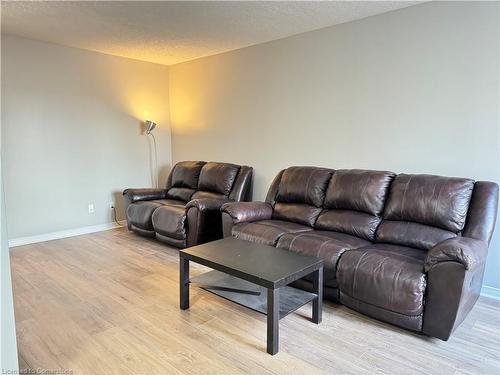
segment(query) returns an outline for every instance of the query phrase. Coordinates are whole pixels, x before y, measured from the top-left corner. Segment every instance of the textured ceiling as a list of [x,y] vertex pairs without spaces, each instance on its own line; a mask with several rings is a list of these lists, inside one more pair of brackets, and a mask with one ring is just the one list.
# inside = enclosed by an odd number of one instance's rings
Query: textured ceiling
[[1,9],[2,32],[25,37],[109,54],[168,65],[236,49],[386,12],[416,4],[418,1],[312,1],[238,1],[232,2],[210,1],[193,2],[183,1],[74,1],[2,1]]

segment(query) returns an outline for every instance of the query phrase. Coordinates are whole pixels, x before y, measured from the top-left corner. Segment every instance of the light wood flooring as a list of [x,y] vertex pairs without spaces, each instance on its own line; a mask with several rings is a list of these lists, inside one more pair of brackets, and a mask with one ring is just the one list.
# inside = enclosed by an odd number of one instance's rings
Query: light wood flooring
[[[325,302],[322,325],[317,326],[309,321],[311,306],[307,305],[280,321],[280,353],[275,356],[266,355],[266,317],[199,289],[191,287],[191,309],[180,312],[178,302],[178,250],[128,232],[122,228],[98,233],[18,247],[11,250],[12,271],[19,357],[21,368],[70,368],[74,374],[250,374],[368,374],[375,373],[398,374],[500,374],[500,302],[481,298],[467,319],[448,342],[427,338],[380,322],[333,303]],[[191,275],[205,271],[204,267],[192,265]]]

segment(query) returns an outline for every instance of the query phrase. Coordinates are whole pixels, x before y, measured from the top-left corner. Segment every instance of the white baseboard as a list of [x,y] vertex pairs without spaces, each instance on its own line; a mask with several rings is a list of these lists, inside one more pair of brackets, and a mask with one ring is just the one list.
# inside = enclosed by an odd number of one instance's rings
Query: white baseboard
[[[84,227],[49,233],[39,235],[10,239],[8,242],[10,248],[29,244],[53,240],[76,236],[86,234],[98,232],[118,228],[121,226],[115,223],[107,223],[98,225]],[[500,288],[496,288],[488,286],[483,286],[481,290],[481,296],[491,298],[496,300],[500,300]],[[125,222],[120,223],[124,226]]]
[[81,235],[103,231],[118,228],[121,226],[116,223],[107,223],[103,224],[77,228],[60,231],[38,235],[9,239],[8,244],[9,248],[35,243],[42,242],[59,239]]
[[496,300],[500,300],[500,289],[488,286],[483,286],[481,290],[481,296],[491,298]]

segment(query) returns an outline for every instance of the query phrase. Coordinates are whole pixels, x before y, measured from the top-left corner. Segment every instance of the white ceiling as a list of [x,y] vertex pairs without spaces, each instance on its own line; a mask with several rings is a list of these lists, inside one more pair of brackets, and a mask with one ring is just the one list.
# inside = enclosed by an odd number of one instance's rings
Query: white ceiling
[[1,8],[2,33],[17,35],[38,40],[120,56],[168,65],[240,48],[382,13],[416,4],[418,1],[238,1],[231,2],[215,1],[129,1],[2,1]]

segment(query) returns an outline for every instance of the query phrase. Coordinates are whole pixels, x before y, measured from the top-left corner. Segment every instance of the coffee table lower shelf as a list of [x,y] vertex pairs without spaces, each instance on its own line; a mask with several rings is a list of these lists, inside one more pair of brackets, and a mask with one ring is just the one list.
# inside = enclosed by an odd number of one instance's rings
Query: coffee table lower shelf
[[[263,314],[267,316],[267,289],[252,283],[216,270],[213,270],[191,278],[189,283],[194,286],[198,286],[214,294]],[[288,286],[279,289],[279,318],[282,318],[306,304],[314,300],[318,295]]]

